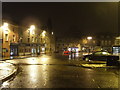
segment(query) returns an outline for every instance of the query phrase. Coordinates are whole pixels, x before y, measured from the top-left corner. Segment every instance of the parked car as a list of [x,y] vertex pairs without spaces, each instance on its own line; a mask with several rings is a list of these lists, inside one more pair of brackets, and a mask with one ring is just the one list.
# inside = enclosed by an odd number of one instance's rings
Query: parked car
[[119,60],[119,56],[113,55],[107,52],[103,51],[97,51],[99,52],[95,52],[89,55],[85,55],[83,58],[83,60],[88,61],[92,60],[101,61],[113,60],[117,60],[115,61]]

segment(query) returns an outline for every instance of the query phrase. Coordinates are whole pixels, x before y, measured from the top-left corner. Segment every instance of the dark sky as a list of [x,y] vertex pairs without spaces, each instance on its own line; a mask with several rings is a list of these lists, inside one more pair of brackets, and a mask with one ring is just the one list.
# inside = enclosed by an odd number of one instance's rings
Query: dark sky
[[118,32],[117,27],[118,27],[117,22],[118,24],[118,17],[117,19],[118,13],[118,3],[108,2],[99,2],[95,3],[91,2],[69,2],[59,2],[55,3],[51,2],[37,2],[33,3],[28,2],[24,3],[16,2],[18,3],[9,2],[5,2],[1,5],[3,5],[3,9],[2,7],[3,13],[3,17],[11,20],[18,23],[27,25],[30,21],[31,22],[30,24],[34,23],[38,25],[38,26],[42,25],[47,24],[48,18],[51,18],[52,25],[52,29],[53,29],[57,36],[69,36],[78,37],[84,34],[88,34],[89,35],[93,34],[97,32],[109,32],[116,33]]

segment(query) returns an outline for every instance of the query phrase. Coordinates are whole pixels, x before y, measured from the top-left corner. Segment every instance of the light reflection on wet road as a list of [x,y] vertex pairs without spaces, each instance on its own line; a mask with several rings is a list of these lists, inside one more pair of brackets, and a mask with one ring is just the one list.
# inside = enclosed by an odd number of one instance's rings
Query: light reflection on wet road
[[70,58],[72,56],[68,56],[54,55],[55,56],[48,55],[44,55],[39,57],[34,57],[23,59],[8,60],[8,62],[14,63],[18,65],[19,67],[19,72],[13,80],[9,81],[7,85],[3,86],[5,87],[14,88],[118,88],[118,74],[117,76],[114,72],[114,69],[96,68],[91,69],[87,68],[72,66],[70,65],[73,64],[80,64],[85,62],[83,61],[79,58],[78,57]]

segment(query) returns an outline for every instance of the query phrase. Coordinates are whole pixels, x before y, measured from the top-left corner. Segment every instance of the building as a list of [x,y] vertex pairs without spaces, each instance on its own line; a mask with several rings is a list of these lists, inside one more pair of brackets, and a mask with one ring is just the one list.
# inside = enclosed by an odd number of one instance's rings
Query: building
[[1,28],[3,29],[1,29],[2,31],[2,56],[5,57],[9,57],[10,55],[14,56],[18,55],[18,38],[19,40],[18,32],[18,28],[20,28],[16,25],[12,25],[14,24],[8,23],[3,21],[3,24]]
[[115,40],[114,45],[120,45],[120,36],[116,37],[115,36]]
[[87,53],[92,52],[97,50],[96,47],[96,42],[97,44],[96,37],[94,36],[85,36],[81,38],[80,42],[81,46],[81,50],[84,52],[89,52]]
[[25,27],[20,27],[20,29],[19,36],[20,34],[19,43],[19,55],[24,55],[39,54],[40,52],[40,47],[39,49],[40,45],[40,38],[39,37],[40,33],[40,29],[37,28],[33,25],[29,26],[31,27],[27,27],[23,26]]
[[112,52],[112,47],[114,44],[116,34],[112,33],[100,33],[98,34],[97,35],[97,39],[96,37],[97,43],[97,45],[101,47],[101,50],[104,50],[105,52],[105,50],[109,52]]
[[115,36],[115,41],[113,47],[112,45],[112,50],[113,54],[118,55],[120,56],[120,36],[116,37]]
[[64,50],[75,51],[80,51],[81,47],[80,44],[79,39],[71,38],[67,38],[63,37],[65,38],[58,38],[56,41],[56,51],[63,52]]
[[41,28],[34,25],[26,26],[19,26],[12,23],[8,23],[4,21],[3,20],[3,25],[1,26],[2,36],[2,56],[5,57],[14,56],[31,55],[39,55],[41,53],[51,53],[55,51],[55,36],[52,30],[49,30],[49,28],[43,29],[41,29]]

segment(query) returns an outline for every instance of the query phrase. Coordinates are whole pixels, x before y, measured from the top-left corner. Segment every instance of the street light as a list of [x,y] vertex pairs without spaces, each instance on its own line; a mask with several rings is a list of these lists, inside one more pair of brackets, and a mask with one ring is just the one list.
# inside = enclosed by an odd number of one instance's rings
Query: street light
[[88,45],[89,45],[88,51],[90,54],[92,47],[91,42],[92,38],[93,37],[89,36],[87,37],[88,41]]
[[9,24],[5,22],[4,23],[2,27],[1,27],[3,31],[4,29],[4,33],[7,34],[8,34],[8,26]]
[[52,36],[54,34],[52,31]]
[[[35,31],[35,25],[31,25],[29,29],[28,28],[29,32],[29,37],[32,37],[30,36],[35,34],[34,29]],[[30,42],[30,47],[32,51],[31,50],[32,54],[34,52],[32,47],[31,44],[31,39]],[[34,42],[34,38],[32,38],[32,42]]]
[[89,40],[91,40],[93,38],[90,36],[86,38]]
[[42,34],[43,37],[45,37],[46,31],[43,31]]
[[31,32],[33,33],[31,34],[36,34],[34,33],[35,27],[35,25],[31,25],[29,29],[30,31]]

